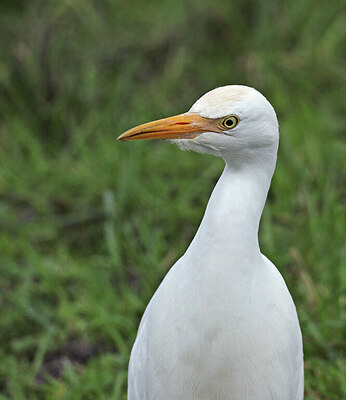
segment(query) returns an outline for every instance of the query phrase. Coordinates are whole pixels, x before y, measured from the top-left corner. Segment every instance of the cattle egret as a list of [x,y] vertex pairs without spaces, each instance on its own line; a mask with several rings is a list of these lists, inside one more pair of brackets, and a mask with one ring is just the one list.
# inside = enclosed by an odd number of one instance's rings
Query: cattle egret
[[169,271],[149,303],[142,318],[129,363],[128,400],[303,400],[304,383],[302,337],[294,303],[283,279],[276,267],[260,251],[258,240],[259,223],[276,163],[279,135],[278,123],[274,109],[262,94],[251,87],[232,85],[214,89],[201,97],[187,113],[143,124],[122,134],[118,140],[166,139],[183,149],[212,154],[224,158],[225,168],[211,196],[199,229],[186,252]]

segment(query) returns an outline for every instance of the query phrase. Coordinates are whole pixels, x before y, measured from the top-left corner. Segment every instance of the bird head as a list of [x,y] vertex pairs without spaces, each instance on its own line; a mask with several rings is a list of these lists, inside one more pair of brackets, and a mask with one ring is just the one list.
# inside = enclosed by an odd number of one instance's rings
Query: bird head
[[262,154],[272,153],[276,158],[279,136],[278,123],[274,109],[264,96],[253,88],[237,85],[230,85],[217,88],[208,92],[195,102],[189,111],[185,113],[140,125],[127,131],[118,137],[118,140],[126,141],[144,139],[164,139],[178,145],[181,149],[213,154],[233,163],[251,159],[256,160]]

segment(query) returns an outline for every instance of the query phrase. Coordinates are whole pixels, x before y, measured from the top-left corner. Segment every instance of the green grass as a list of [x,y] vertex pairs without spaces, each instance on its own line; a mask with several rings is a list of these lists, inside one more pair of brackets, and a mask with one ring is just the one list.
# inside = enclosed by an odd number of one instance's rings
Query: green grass
[[345,143],[342,136],[345,123],[345,66],[342,62],[345,11],[339,1],[259,1],[251,0],[182,2],[164,1],[33,1],[1,2],[0,11],[0,288],[0,400],[125,399],[128,357],[144,307],[169,268],[184,251],[197,228],[210,193],[223,167],[222,161],[208,156],[182,152],[167,143],[118,143],[114,140],[121,132],[136,124],[186,110],[200,95],[216,86],[232,83],[252,85],[265,94],[277,110],[281,128],[281,141],[277,168],[262,221],[260,238],[262,251],[272,259],[283,274],[297,306],[304,339],[306,386],[306,400],[339,400],[346,397],[343,323],[345,314],[345,224],[342,186],[345,178]]

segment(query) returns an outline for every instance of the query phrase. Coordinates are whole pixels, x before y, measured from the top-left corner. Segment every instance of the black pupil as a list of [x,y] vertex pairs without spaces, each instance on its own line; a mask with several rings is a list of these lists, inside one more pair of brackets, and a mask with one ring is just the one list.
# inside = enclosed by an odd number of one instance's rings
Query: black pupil
[[229,119],[228,118],[225,122],[225,124],[227,127],[231,127],[233,124],[234,123],[233,120]]

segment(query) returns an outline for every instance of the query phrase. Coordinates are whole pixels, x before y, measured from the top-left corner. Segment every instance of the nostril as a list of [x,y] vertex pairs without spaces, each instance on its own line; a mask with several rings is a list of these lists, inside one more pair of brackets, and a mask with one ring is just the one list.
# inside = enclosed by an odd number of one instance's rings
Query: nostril
[[189,124],[189,122],[177,122],[176,125],[185,125]]

